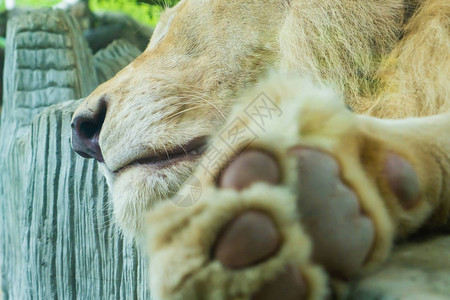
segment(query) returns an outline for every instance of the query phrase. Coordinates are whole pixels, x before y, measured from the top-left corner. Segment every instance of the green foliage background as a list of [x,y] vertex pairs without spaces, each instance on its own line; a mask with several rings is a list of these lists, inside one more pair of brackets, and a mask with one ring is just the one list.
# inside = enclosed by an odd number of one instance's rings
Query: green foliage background
[[[110,11],[121,12],[131,16],[139,22],[153,26],[158,22],[161,11],[164,9],[164,6],[173,6],[180,0],[89,0],[89,5],[92,11],[96,12],[105,11]],[[16,0],[16,6],[21,7],[48,7],[57,4],[61,0]],[[4,3],[2,0],[1,3],[0,10],[4,10]]]

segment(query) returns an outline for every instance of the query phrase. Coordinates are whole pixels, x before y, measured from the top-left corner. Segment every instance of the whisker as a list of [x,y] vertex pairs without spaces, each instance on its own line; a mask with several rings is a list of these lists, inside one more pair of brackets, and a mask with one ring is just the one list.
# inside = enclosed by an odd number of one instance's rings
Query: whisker
[[[212,101],[208,99],[207,95],[195,89],[195,87],[192,87],[184,83],[178,83],[166,78],[164,78],[153,75],[152,77],[157,80],[159,80],[163,82],[165,86],[162,87],[162,89],[171,87],[183,89],[187,92],[190,92],[185,96],[194,97],[198,100],[204,101],[205,102],[215,109],[222,117],[225,121],[226,118],[224,114],[221,109],[216,106]],[[184,95],[184,93],[177,92],[176,94],[179,95]]]
[[189,111],[191,111],[197,109],[204,108],[200,106],[192,106],[192,107],[185,109],[181,111],[177,112],[174,114],[170,115],[166,117],[165,118],[166,121],[170,121],[172,120],[176,117]]
[[167,159],[170,159],[170,156],[165,145],[166,144],[162,144],[163,147],[167,157]]

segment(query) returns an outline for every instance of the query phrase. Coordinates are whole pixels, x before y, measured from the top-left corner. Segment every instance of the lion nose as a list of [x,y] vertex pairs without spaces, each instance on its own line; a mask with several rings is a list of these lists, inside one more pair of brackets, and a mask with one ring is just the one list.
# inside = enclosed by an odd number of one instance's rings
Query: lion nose
[[104,160],[99,143],[99,137],[101,129],[105,119],[107,107],[105,101],[99,101],[96,109],[90,109],[87,111],[83,111],[75,114],[71,125],[72,129],[72,147],[76,153],[86,158],[94,158],[100,162],[104,162]]

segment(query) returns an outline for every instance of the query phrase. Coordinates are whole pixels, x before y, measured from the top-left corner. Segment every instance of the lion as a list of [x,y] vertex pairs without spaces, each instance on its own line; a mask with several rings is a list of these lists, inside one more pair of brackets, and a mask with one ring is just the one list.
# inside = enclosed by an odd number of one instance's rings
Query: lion
[[125,234],[137,238],[150,255],[151,291],[155,299],[324,299],[328,297],[345,297],[348,282],[369,272],[386,260],[396,240],[405,238],[423,228],[442,228],[448,225],[450,210],[450,3],[445,0],[382,0],[378,1],[322,0],[183,0],[163,14],[147,48],[138,58],[86,98],[73,115],[73,148],[79,155],[97,160],[112,192],[115,218]]

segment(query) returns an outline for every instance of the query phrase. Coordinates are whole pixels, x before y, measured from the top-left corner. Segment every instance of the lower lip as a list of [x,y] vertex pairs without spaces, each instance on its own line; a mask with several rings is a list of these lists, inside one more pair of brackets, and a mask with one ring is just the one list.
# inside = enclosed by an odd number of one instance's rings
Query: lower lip
[[119,170],[113,172],[114,175],[119,175],[128,170],[135,168],[147,168],[151,173],[159,171],[157,170],[162,170],[171,168],[183,163],[193,163],[197,161],[201,156],[201,154],[197,155],[190,155],[182,156],[167,160],[155,162],[147,163],[133,163],[128,165],[124,167]]
[[169,168],[178,164],[185,162],[194,162],[198,160],[203,154],[206,147],[201,145],[199,148],[203,150],[198,151],[198,154],[191,154],[180,155],[169,159],[165,159],[161,160],[145,162],[144,160],[133,162],[128,165],[123,167],[118,170],[113,172],[115,174],[119,174],[124,171],[130,168],[135,167],[148,167],[152,169],[162,169]]
[[198,154],[192,155],[182,155],[171,159],[163,160],[155,162],[147,163],[137,163],[136,165],[150,166],[153,168],[159,168],[157,169],[167,168],[183,162],[193,162],[197,160],[201,157],[202,153]]

